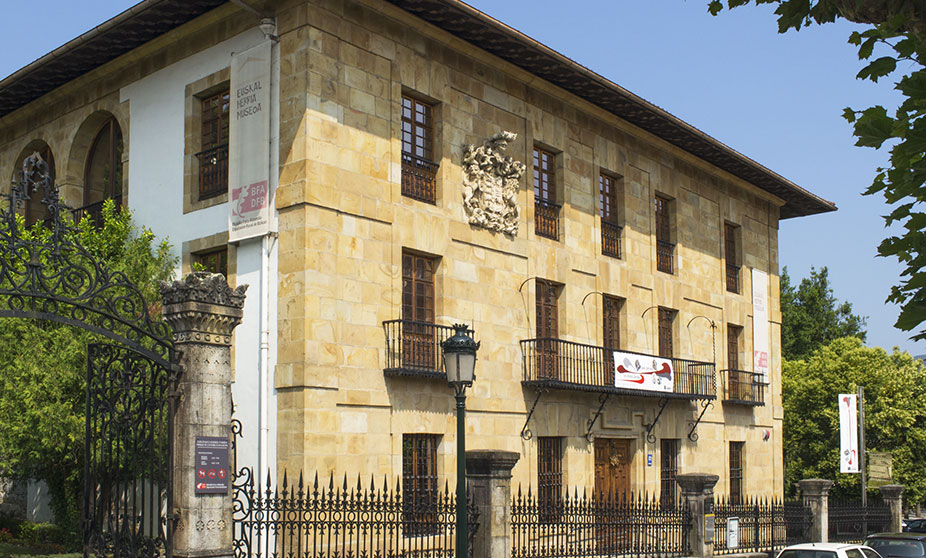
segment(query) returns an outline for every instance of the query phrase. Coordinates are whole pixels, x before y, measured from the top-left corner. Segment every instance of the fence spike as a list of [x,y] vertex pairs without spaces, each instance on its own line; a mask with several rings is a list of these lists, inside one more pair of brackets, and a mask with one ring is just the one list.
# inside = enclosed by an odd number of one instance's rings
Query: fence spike
[[267,478],[266,482],[266,486],[269,488],[272,482],[271,472],[270,468],[268,468]]
[[300,470],[298,485],[300,492],[303,490],[304,483],[303,482],[303,472],[304,471]]
[[357,483],[357,487],[356,489],[358,494],[360,494],[362,489],[361,488],[361,478],[359,473],[358,472]]
[[287,471],[288,470],[284,469],[284,475],[282,485],[283,490],[285,491],[287,487],[288,483],[287,482]]
[[371,480],[370,489],[371,493],[375,493],[375,481],[374,476],[371,472]]

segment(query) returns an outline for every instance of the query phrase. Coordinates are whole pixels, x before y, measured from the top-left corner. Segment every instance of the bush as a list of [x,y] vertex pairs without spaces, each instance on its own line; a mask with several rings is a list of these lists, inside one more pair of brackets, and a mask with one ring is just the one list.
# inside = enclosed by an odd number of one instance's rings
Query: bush
[[0,528],[0,543],[4,543],[11,542],[13,538],[12,532],[7,528]]

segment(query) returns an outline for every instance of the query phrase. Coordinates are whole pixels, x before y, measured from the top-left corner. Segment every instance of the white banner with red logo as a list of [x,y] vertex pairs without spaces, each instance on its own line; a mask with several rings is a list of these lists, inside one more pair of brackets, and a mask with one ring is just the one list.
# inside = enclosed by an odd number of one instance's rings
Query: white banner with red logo
[[614,381],[615,387],[627,389],[668,392],[673,392],[673,369],[671,360],[657,357],[614,351],[613,356],[615,370]]
[[769,365],[769,322],[768,299],[768,273],[752,268],[753,333],[753,345],[754,353],[753,372],[762,375],[762,381],[768,384]]
[[860,473],[859,462],[858,418],[857,394],[838,394],[838,401],[840,428],[840,473]]
[[229,169],[229,241],[234,242],[267,234],[270,230],[270,200],[271,196],[269,179],[270,149],[270,93],[271,45],[267,42],[232,56],[230,88]]

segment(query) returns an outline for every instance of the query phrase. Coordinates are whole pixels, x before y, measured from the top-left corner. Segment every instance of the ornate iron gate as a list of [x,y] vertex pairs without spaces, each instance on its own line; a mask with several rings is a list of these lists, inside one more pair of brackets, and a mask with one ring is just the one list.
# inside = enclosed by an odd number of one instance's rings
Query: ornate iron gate
[[[9,204],[0,209],[0,316],[54,321],[91,331],[118,344],[95,344],[88,347],[84,496],[83,500],[84,556],[131,557],[171,556],[172,509],[172,441],[176,383],[181,373],[169,324],[150,318],[148,302],[124,273],[112,271],[82,245],[70,210],[60,202],[46,163],[37,153],[27,157],[7,199]],[[43,233],[35,234],[25,230],[17,214],[27,200],[39,197],[46,210]]]

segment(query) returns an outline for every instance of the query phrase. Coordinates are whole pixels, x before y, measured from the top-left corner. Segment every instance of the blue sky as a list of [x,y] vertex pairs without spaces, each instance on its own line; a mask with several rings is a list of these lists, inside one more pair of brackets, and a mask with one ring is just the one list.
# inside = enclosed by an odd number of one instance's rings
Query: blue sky
[[[881,197],[861,196],[878,167],[887,162],[887,153],[853,146],[850,126],[840,117],[844,107],[863,108],[876,104],[894,107],[899,98],[888,81],[876,85],[853,78],[863,65],[846,39],[854,27],[848,23],[832,24],[779,35],[773,13],[767,6],[741,8],[712,18],[706,11],[707,0],[468,0],[471,5],[538,40],[666,110],[803,187],[837,204],[839,212],[782,221],[779,240],[780,260],[794,278],[806,277],[811,266],[827,266],[837,298],[851,301],[857,314],[868,316],[868,345],[898,346],[915,354],[926,354],[926,343],[908,341],[909,335],[892,328],[899,309],[884,302],[902,267],[894,260],[876,257],[876,247],[886,233],[881,216],[889,212]],[[42,19],[37,19],[32,6],[17,2],[3,7],[6,21],[32,22],[28,25],[8,25],[0,42],[0,74],[7,75],[134,4],[131,0],[46,0]]]

